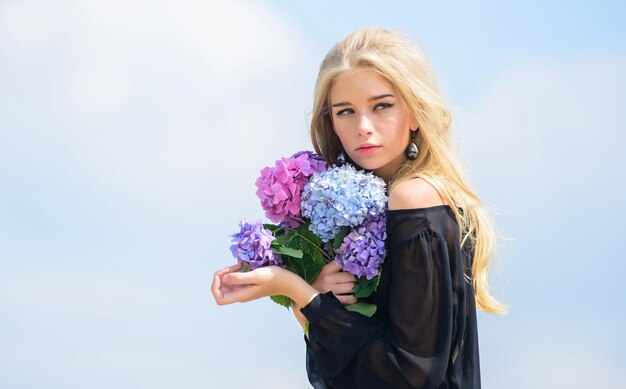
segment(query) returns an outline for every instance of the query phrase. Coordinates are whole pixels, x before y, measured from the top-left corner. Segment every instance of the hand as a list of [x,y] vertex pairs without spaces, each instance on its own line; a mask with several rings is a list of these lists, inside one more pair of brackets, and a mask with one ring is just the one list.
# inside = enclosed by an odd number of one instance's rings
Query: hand
[[243,265],[240,263],[228,267],[215,272],[211,288],[212,294],[216,302],[220,305],[224,305],[224,296],[230,296],[239,289],[242,288],[238,285],[235,285],[223,282],[222,279],[226,274],[239,271]]
[[342,272],[343,267],[334,261],[326,264],[311,285],[318,291],[321,293],[325,293],[332,291],[333,293],[342,304],[347,305],[356,303],[357,299],[353,294],[352,288],[356,285],[356,279],[354,275],[348,272]]
[[269,296],[287,294],[289,278],[294,274],[277,266],[272,266],[264,267],[248,272],[239,272],[243,264],[238,264],[220,270],[215,273],[211,289],[214,298],[218,305],[222,305],[231,304],[237,302],[245,302]]

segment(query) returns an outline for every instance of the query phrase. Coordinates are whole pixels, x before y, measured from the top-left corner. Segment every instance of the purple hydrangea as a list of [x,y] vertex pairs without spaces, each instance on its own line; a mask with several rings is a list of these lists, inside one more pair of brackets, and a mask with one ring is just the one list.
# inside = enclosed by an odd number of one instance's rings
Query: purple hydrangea
[[308,177],[315,173],[323,171],[327,164],[316,154],[309,151],[301,151],[288,158],[282,158],[276,161],[274,167],[266,167],[261,170],[261,175],[256,182],[257,189],[256,193],[260,200],[266,216],[274,223],[283,223],[295,228],[302,223],[301,208],[301,193],[308,181]]
[[385,242],[386,236],[386,217],[384,213],[376,216],[371,216],[361,225],[353,229],[349,234],[345,236],[341,245],[336,251],[337,255],[335,259],[337,263],[343,266],[344,271],[348,271],[358,277],[364,276],[369,280],[380,274],[380,266],[384,261],[386,254]]
[[346,164],[340,167],[332,167],[320,173],[316,173],[311,177],[302,194],[302,215],[311,219],[310,230],[326,242],[331,239],[345,226],[355,227],[363,223],[367,217],[381,214],[386,210],[387,198],[385,191],[385,184],[382,179],[370,173],[358,171],[351,165]]
[[252,271],[260,267],[274,265],[283,266],[281,258],[271,250],[271,242],[275,239],[270,231],[264,228],[260,220],[251,223],[242,220],[239,224],[240,232],[236,234],[232,235],[232,243],[230,250],[239,263],[247,263]]

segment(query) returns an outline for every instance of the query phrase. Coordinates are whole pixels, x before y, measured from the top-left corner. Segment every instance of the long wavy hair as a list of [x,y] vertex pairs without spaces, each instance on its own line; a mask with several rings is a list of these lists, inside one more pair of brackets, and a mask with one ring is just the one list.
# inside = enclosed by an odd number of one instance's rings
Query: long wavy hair
[[474,288],[477,306],[485,312],[505,313],[507,307],[490,295],[489,266],[495,242],[495,232],[478,196],[472,191],[451,144],[449,130],[452,116],[441,94],[435,77],[424,55],[400,34],[381,28],[367,28],[351,33],[332,47],[321,64],[316,84],[310,131],[313,145],[317,153],[321,154],[329,164],[336,163],[336,157],[343,149],[340,141],[333,129],[330,107],[330,92],[334,82],[343,75],[359,70],[368,70],[383,77],[396,87],[419,126],[415,140],[419,148],[418,159],[406,161],[389,183],[389,191],[400,182],[419,177],[432,184],[454,212],[459,228],[461,247],[470,239],[472,246],[472,283]]

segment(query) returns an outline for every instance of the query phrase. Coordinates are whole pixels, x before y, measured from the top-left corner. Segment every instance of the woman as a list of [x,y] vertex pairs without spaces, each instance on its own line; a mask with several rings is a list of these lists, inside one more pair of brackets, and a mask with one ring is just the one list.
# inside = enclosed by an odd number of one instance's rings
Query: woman
[[425,58],[406,40],[395,33],[380,28],[368,28],[350,34],[333,47],[322,62],[316,85],[311,132],[314,147],[330,164],[345,161],[372,172],[386,181],[389,189],[387,224],[388,256],[383,266],[380,284],[370,300],[378,305],[376,316],[369,318],[346,310],[343,305],[357,301],[351,292],[356,279],[335,263],[328,264],[311,286],[293,273],[278,267],[267,267],[244,273],[238,272],[240,264],[218,271],[214,276],[212,292],[218,304],[248,301],[272,295],[286,295],[294,301],[293,311],[304,329],[308,322],[307,349],[307,370],[311,384],[317,388],[480,388],[480,378],[476,306],[487,312],[504,312],[504,307],[489,294],[488,269],[493,243],[493,233],[479,200],[469,187],[451,148],[449,137],[450,115]]

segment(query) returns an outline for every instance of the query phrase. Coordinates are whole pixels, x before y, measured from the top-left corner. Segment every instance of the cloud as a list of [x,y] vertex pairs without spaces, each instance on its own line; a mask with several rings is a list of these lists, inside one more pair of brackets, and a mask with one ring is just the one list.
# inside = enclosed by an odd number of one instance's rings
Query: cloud
[[502,73],[494,75],[481,93],[465,107],[457,108],[458,123],[456,129],[463,139],[462,146],[472,167],[477,173],[488,190],[522,203],[534,206],[565,199],[577,199],[587,203],[588,192],[576,190],[582,182],[598,184],[606,179],[612,180],[620,189],[626,189],[624,180],[613,176],[607,168],[625,162],[625,158],[619,149],[626,139],[624,124],[626,114],[622,108],[626,103],[626,59],[617,57],[581,57],[573,59],[554,61],[538,58],[513,58]]
[[104,316],[108,316],[124,314],[133,314],[162,308],[173,303],[173,296],[168,291],[150,286],[135,283],[98,279],[58,277],[42,277],[40,278],[14,278],[0,280],[0,301],[33,310],[52,312],[73,313]]
[[[281,68],[294,61],[293,55],[297,48],[297,42],[291,28],[269,8],[262,3],[251,1],[208,1],[190,0],[179,2],[164,0],[159,1],[137,0],[130,2],[122,0],[79,2],[76,5],[84,17],[83,27],[93,26],[109,40],[117,38],[126,40],[132,38],[145,41],[171,39],[181,46],[194,52],[207,65],[207,72],[230,75],[256,68]],[[283,50],[275,50],[278,46]]]
[[626,164],[626,156],[621,150],[626,140],[626,59],[618,57],[581,57],[564,59],[528,58],[512,58],[502,72],[493,75],[469,104],[454,109],[456,134],[461,136],[460,146],[480,196],[489,204],[503,211],[494,214],[500,233],[517,239],[505,243],[498,262],[508,282],[506,301],[512,304],[512,312],[506,316],[489,319],[491,326],[481,323],[481,355],[485,386],[518,388],[587,387],[619,387],[624,381],[620,360],[620,340],[614,338],[624,324],[623,314],[618,310],[624,291],[621,279],[625,268],[621,260],[624,209],[616,205],[621,203],[626,184],[625,176],[616,171],[617,167]]
[[[495,217],[505,236],[519,238],[513,243],[507,243],[507,269],[514,275],[528,277],[520,282],[535,285],[532,292],[543,296],[548,288],[550,293],[573,293],[584,302],[594,298],[579,287],[581,281],[589,282],[594,277],[599,283],[602,273],[614,278],[610,285],[620,284],[610,262],[622,266],[614,260],[623,249],[618,243],[626,212],[622,207],[610,207],[611,218],[597,208],[600,204],[620,204],[626,187],[626,176],[616,171],[617,167],[626,164],[626,156],[621,149],[626,142],[626,58],[603,56],[581,56],[576,58],[553,60],[538,58],[513,58],[500,74],[495,74],[473,101],[454,110],[458,119],[455,129],[461,140],[461,147],[479,194],[487,203],[507,212],[496,213]],[[566,266],[568,277],[561,277],[558,292],[553,283],[554,272],[563,272]],[[593,262],[596,272],[589,274],[588,267],[590,258],[602,258]]]
[[[310,105],[305,74],[313,76],[314,72],[309,55],[294,29],[276,12],[259,2],[199,1],[116,1],[67,2],[47,13],[55,24],[54,38],[41,43],[36,56],[28,57],[24,52],[12,51],[4,65],[9,71],[0,77],[4,89],[12,92],[0,95],[0,112],[5,118],[7,128],[0,131],[5,149],[19,147],[18,160],[41,163],[41,170],[53,168],[47,161],[59,159],[57,153],[70,154],[76,170],[85,176],[85,184],[103,184],[122,195],[140,199],[141,203],[168,213],[205,220],[214,215],[216,202],[232,206],[253,200],[253,183],[260,168],[282,155],[302,148],[308,142],[304,117]],[[55,139],[57,149],[48,148],[34,152],[28,145],[43,138]],[[28,8],[17,13],[27,18],[37,19],[35,9],[45,9],[43,2],[31,2]],[[21,116],[12,106],[40,114]],[[4,15],[16,13],[8,6],[3,6]],[[4,17],[4,29],[14,26]]]
[[624,338],[616,334],[621,327],[619,323],[611,323],[596,317],[591,317],[575,320],[568,320],[562,317],[557,318],[541,317],[524,318],[514,314],[511,320],[501,317],[492,317],[481,321],[481,366],[483,373],[483,383],[485,387],[530,388],[587,388],[591,387],[614,388],[620,387],[626,378],[622,368],[624,358],[617,357],[620,351],[614,348]]
[[73,103],[75,107],[83,111],[90,112],[106,112],[111,111],[120,106],[128,100],[129,78],[128,70],[121,68],[115,64],[111,64],[106,61],[77,72],[74,79],[73,89],[70,92],[73,98]]
[[[554,350],[549,350],[538,348],[534,357],[519,365],[524,384],[519,387],[552,388],[559,387],[577,389],[581,389],[593,387],[616,388],[623,384],[626,380],[626,375],[616,366],[607,365],[607,361],[590,355],[562,354],[555,355]],[[540,386],[536,385],[539,380]]]
[[6,4],[0,8],[0,31],[4,31],[4,43],[10,43],[20,48],[31,48],[39,46],[50,38],[52,26],[52,15],[45,3],[34,1],[20,1]]
[[[81,377],[88,376],[106,378],[110,382],[124,383],[132,387],[169,388],[177,387],[186,388],[193,388],[210,387],[217,372],[205,363],[182,355],[164,352],[160,350],[146,350],[129,347],[122,349],[106,351],[76,353],[67,357],[59,368],[59,372],[64,381],[68,381],[68,377]],[[83,379],[79,379],[77,383],[84,385]]]
[[292,371],[278,369],[272,366],[254,367],[248,358],[244,358],[230,366],[217,367],[211,360],[220,358],[222,352],[219,348],[225,345],[220,345],[207,351],[205,355],[208,359],[201,360],[182,354],[158,350],[129,347],[107,351],[73,353],[66,358],[60,366],[57,366],[52,374],[60,379],[66,387],[84,387],[84,377],[91,377],[95,380],[118,384],[123,383],[128,387],[171,388],[209,388],[227,386],[238,388],[252,387],[262,389],[287,389],[305,387],[308,383],[302,373],[296,374]]

